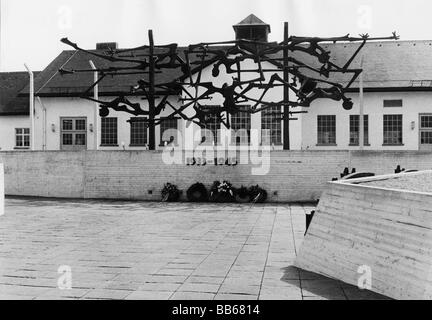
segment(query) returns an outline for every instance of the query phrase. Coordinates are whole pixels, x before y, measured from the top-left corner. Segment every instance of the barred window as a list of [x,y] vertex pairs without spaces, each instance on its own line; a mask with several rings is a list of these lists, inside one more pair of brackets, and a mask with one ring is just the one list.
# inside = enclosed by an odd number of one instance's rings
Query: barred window
[[104,146],[114,146],[118,145],[118,135],[117,118],[115,117],[104,117],[106,118],[101,118],[101,145]]
[[261,137],[263,145],[276,144],[282,144],[282,121],[281,119],[282,115],[280,106],[274,106],[276,107],[271,107],[261,112],[261,123],[262,133]]
[[147,134],[148,124],[147,119],[143,118],[135,117],[136,118],[131,118],[130,125],[130,145],[133,146],[145,146],[147,143]]
[[[251,115],[250,113],[243,112],[239,112],[231,116],[231,144],[250,144]],[[247,107],[243,107],[239,110],[247,110]]]
[[400,145],[403,143],[402,134],[402,124],[403,122],[402,115],[398,114],[394,114],[390,115],[384,115],[383,120],[383,141],[384,145]]
[[15,129],[16,143],[16,147],[19,148],[26,148],[30,147],[30,129],[28,128],[17,128]]
[[317,142],[318,140],[318,145],[335,145],[336,143],[336,116],[334,115],[318,115],[317,120],[317,127],[318,137]]
[[[359,120],[360,116],[358,115],[350,115],[350,139],[349,144],[352,145],[359,145],[359,133],[360,135]],[[368,145],[369,144],[368,133],[368,115],[364,115],[363,117],[364,129],[364,145]]]
[[160,145],[163,146],[165,145],[165,141],[168,144],[172,143],[177,145],[178,139],[177,135],[178,131],[178,120],[176,119],[166,119],[161,122],[160,129],[160,133],[161,141]]

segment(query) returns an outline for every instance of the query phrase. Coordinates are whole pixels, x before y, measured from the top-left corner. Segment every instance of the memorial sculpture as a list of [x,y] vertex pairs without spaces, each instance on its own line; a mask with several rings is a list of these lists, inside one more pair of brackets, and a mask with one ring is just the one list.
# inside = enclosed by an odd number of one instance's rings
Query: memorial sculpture
[[[61,74],[65,75],[83,72],[98,72],[99,78],[87,90],[82,93],[81,97],[99,104],[101,117],[107,117],[111,110],[127,112],[135,116],[143,116],[142,119],[130,121],[145,121],[149,129],[149,149],[155,149],[155,127],[164,121],[172,119],[183,119],[205,128],[210,121],[217,121],[230,129],[230,115],[241,113],[252,113],[265,112],[286,124],[291,120],[296,120],[294,114],[307,112],[297,107],[308,107],[317,99],[330,99],[342,102],[343,109],[350,110],[354,104],[346,94],[348,90],[361,73],[362,69],[350,67],[368,40],[395,40],[399,38],[394,31],[391,37],[372,38],[367,33],[354,38],[349,35],[328,38],[288,36],[288,28],[286,22],[284,41],[279,43],[240,39],[222,42],[201,43],[181,48],[177,44],[155,45],[152,30],[148,30],[150,44],[130,49],[108,49],[104,52],[83,49],[77,44],[64,37],[61,41],[74,49],[105,60],[110,64],[106,68],[72,70],[64,68],[60,69]],[[127,92],[123,92],[110,101],[95,98],[91,95],[92,89],[107,77],[134,75],[144,76]],[[331,42],[359,42],[359,47],[344,65],[338,65],[331,60],[331,52],[325,50],[323,44]],[[218,78],[222,65],[232,78],[220,86],[201,78],[204,68],[211,67],[213,77]],[[168,82],[158,82],[156,76],[167,70],[177,70],[177,76]],[[223,102],[220,106],[209,108],[204,104],[216,94],[223,96]],[[283,87],[284,94],[277,100],[271,99],[266,95],[269,90],[278,87]],[[126,96],[138,94],[145,98],[148,103],[133,103]],[[332,79],[335,74],[349,75],[349,79],[343,84]],[[173,95],[181,96],[179,105],[175,105],[167,98]],[[246,68],[242,65],[247,60],[254,61],[255,69]],[[161,116],[161,111],[169,107],[170,113],[166,116]],[[253,97],[249,94],[258,89],[260,93],[259,97]],[[273,107],[280,107],[279,111],[268,111]],[[194,95],[186,87],[195,89]]]

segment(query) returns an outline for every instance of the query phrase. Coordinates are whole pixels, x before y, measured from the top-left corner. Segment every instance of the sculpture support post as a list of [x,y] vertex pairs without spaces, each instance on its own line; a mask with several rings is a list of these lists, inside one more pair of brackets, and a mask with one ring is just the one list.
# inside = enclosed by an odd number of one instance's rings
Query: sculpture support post
[[[284,85],[283,99],[285,104],[283,107],[283,150],[290,150],[289,122],[290,115],[289,112],[289,104],[288,106],[289,98],[289,87],[286,85]],[[283,62],[283,79],[286,83],[289,81],[288,58],[288,45],[289,41],[288,32],[288,22],[284,22],[284,39]]]
[[[98,126],[99,110],[99,103],[95,102],[94,113],[94,122],[93,126],[94,142],[94,149],[97,150],[99,149],[98,131],[99,125]],[[98,83],[98,74],[97,69],[93,61],[89,59],[89,63],[93,71],[94,69],[94,83]],[[99,100],[99,92],[98,85],[95,85],[94,90],[94,97],[95,101]]]
[[155,69],[154,50],[154,46],[153,33],[151,29],[148,32],[150,46],[149,47],[149,94],[148,98],[149,110],[149,119],[148,123],[149,127],[149,150],[155,150],[155,109],[155,87],[154,89],[155,83]]
[[[364,149],[364,97],[364,92],[363,85],[364,87],[363,78],[363,71],[361,71],[359,78],[360,76],[359,82],[360,80],[359,91],[359,149],[362,150]],[[361,60],[361,64],[360,68],[363,69],[364,57],[362,56]]]
[[27,65],[28,64],[24,64],[25,68],[26,68],[29,75],[29,103],[30,123],[30,150],[33,151],[35,150],[35,126],[34,107],[34,98],[35,94],[34,89],[34,74],[31,70]]

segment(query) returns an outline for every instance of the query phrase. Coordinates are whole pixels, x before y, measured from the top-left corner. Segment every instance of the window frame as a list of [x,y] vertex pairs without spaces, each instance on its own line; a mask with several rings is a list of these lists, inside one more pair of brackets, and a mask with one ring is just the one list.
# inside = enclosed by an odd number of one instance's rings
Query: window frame
[[[177,130],[176,132],[176,136],[174,136],[174,141],[173,145],[176,146],[178,146],[178,127],[179,129],[178,120],[180,119],[176,118],[172,118],[174,119],[166,119],[162,121],[161,122],[159,126],[160,134],[160,142],[159,146],[162,147],[166,146],[165,145],[165,142],[169,143],[169,141],[167,141],[163,140],[163,136],[164,132],[168,130],[173,129]],[[174,127],[165,127],[163,126],[170,122],[174,122],[174,120],[176,125],[174,129]]]
[[[101,135],[101,139],[100,146],[103,147],[114,147],[118,146],[118,118],[116,117],[102,117],[101,120],[101,127],[100,131]],[[104,129],[108,129],[106,128],[104,128],[104,121],[109,120],[114,120],[115,118],[115,142],[111,143],[104,142],[104,133]],[[107,139],[108,138],[105,138],[105,142]],[[107,133],[105,133],[105,134],[109,134]]]
[[[282,116],[282,106],[274,106],[269,108],[262,111],[261,114],[261,145],[265,145],[264,138],[264,130],[270,130],[269,145],[273,145],[273,144],[278,146],[283,145],[283,134],[282,119],[277,119]],[[275,112],[279,112],[280,116],[272,114],[265,114],[266,112],[271,113]],[[265,126],[269,126],[271,128],[265,128]],[[272,140],[276,136],[276,141]],[[276,135],[274,135],[273,132],[276,131]]]
[[[144,147],[148,146],[148,120],[147,118],[139,117],[132,117],[130,123],[130,147]],[[142,138],[144,142],[142,143],[135,143],[135,140],[137,136],[139,136],[140,132],[144,133],[144,137]],[[145,128],[135,128],[135,125],[140,125],[143,124]],[[138,132],[134,132],[134,130],[138,130]],[[137,121],[136,120],[136,119],[141,119]]]
[[430,123],[431,124],[425,126],[423,120],[426,116],[432,119],[432,113],[419,113],[419,136],[418,140],[419,144],[419,150],[430,150],[432,146],[432,143],[428,143],[422,142],[423,137],[423,133],[427,133],[430,137],[425,137],[425,139],[431,139],[432,133],[432,121],[427,121],[428,124]]
[[[230,126],[231,124],[230,133],[231,137],[230,138],[230,144],[233,146],[249,146],[251,143],[251,132],[252,120],[251,113],[245,112],[238,112],[236,113],[231,115],[230,118]],[[247,142],[241,141],[238,144],[237,139],[238,138],[242,139],[242,136],[238,137],[236,133],[242,129],[241,133],[242,132],[246,131],[247,135]],[[248,124],[248,128],[235,128],[235,125],[243,125],[242,121],[243,119],[247,119],[246,124]],[[240,109],[247,110],[248,110],[249,106],[240,106]]]
[[[317,115],[317,146],[337,146],[337,119],[336,115]],[[320,130],[320,117],[321,119],[324,117],[331,117],[331,123],[332,121],[334,125],[334,129],[333,132],[332,131],[328,131],[329,133],[334,133],[334,142],[320,142],[320,133],[326,133],[327,131],[326,131]]]
[[[403,114],[384,114],[383,117],[383,146],[402,146],[404,145],[403,140]],[[400,138],[401,142],[394,143],[392,142],[386,142],[386,117],[400,117]],[[387,131],[390,132],[394,132],[393,130],[391,131]],[[391,120],[387,120],[388,123]]]
[[[206,146],[219,145],[220,145],[221,136],[220,135],[222,122],[218,119],[217,113],[212,114],[211,112],[213,108],[214,109],[220,108],[220,106],[218,105],[204,105],[202,109],[210,113],[207,117],[210,117],[210,121],[209,121],[205,124],[205,128],[201,128],[201,138],[205,137],[206,139],[202,145]],[[208,141],[206,136],[204,134],[205,130],[212,132],[213,136],[213,141]]]
[[[220,144],[220,140],[221,122],[216,118],[218,117],[212,117],[211,121],[206,123],[205,128],[201,129],[202,134],[201,135],[202,137],[206,136],[206,139],[203,144],[204,145],[215,145],[215,146]],[[213,137],[213,141],[209,141],[207,140],[207,136],[204,135],[205,130],[206,130],[212,133]]]
[[[68,151],[77,150],[86,150],[88,147],[88,135],[87,131],[88,129],[88,124],[87,117],[73,117],[61,116],[59,122],[60,120],[60,150]],[[71,135],[71,144],[64,144],[64,135]],[[77,144],[76,141],[78,141],[77,137],[83,135],[83,140],[78,140],[84,142],[84,144]],[[69,128],[65,128],[64,121],[70,121],[71,125]],[[80,121],[80,123],[85,125],[82,127],[78,127],[78,121]]]
[[[403,106],[403,99],[384,99],[383,102],[383,108],[402,108]],[[399,104],[400,101],[400,106]]]
[[[22,128],[15,128],[15,145],[14,149],[24,149],[22,150],[30,149],[30,139],[31,141],[30,132],[30,128],[24,128],[20,127]],[[19,136],[22,140],[22,146],[19,146],[18,143],[18,138]],[[29,146],[25,145],[26,139],[25,141],[25,137],[28,137],[28,145]],[[18,134],[18,130],[20,130],[23,132],[19,133]],[[26,129],[29,132],[27,133],[26,134]]]
[[[359,123],[360,115],[352,114],[350,115],[349,116],[349,146],[359,146],[360,144],[359,140],[360,136],[360,132]],[[370,115],[367,114],[363,115],[364,129],[364,142],[363,146],[370,146],[369,139],[369,116]],[[357,138],[357,143],[351,141],[351,135],[353,132],[352,128],[353,122],[353,117],[355,117],[356,118],[355,123],[356,121],[357,133],[358,137]]]

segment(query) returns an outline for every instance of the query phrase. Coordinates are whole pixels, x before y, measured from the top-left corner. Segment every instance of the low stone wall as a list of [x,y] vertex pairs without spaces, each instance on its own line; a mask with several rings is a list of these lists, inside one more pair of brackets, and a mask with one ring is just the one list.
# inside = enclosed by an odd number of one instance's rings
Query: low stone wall
[[[270,201],[276,202],[299,201],[312,201],[319,198],[328,181],[339,176],[345,167],[354,168],[358,171],[372,171],[378,174],[391,173],[398,164],[408,169],[432,169],[432,153],[418,152],[360,152],[338,151],[272,151],[268,157],[252,159],[247,152],[234,152],[234,162],[232,155],[219,155],[221,165],[216,165],[210,161],[204,166],[199,163],[200,159],[193,165],[191,154],[185,154],[181,162],[174,164],[166,164],[163,160],[163,153],[148,151],[96,151],[74,152],[48,151],[44,152],[0,152],[0,162],[5,163],[5,191],[8,195],[78,198],[122,199],[141,200],[161,200],[160,191],[166,182],[176,183],[183,192],[183,199],[189,186],[200,181],[209,187],[216,180],[229,180],[236,187],[259,184],[268,191]],[[241,163],[239,159],[250,159]]]
[[398,177],[416,177],[420,184],[425,175],[431,176],[432,171],[428,172],[414,173],[358,179],[350,181],[329,183],[321,198],[314,217],[300,249],[295,263],[297,267],[340,280],[353,285],[361,285],[381,294],[398,299],[432,299],[432,193],[428,193],[379,187],[373,182],[389,179],[397,180]]

